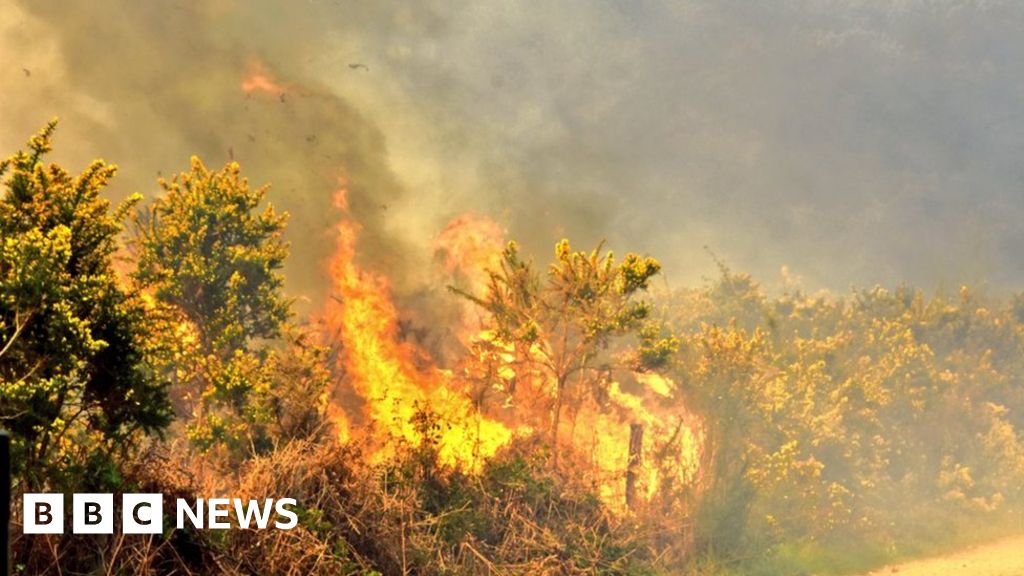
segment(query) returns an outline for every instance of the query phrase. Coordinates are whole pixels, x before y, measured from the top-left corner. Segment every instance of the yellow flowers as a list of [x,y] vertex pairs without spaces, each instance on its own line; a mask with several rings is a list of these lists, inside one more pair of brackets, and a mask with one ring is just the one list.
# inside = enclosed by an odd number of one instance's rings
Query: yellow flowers
[[756,488],[750,513],[776,535],[821,537],[832,531],[900,523],[890,506],[912,499],[921,510],[934,506],[937,498],[952,508],[997,513],[1011,498],[1024,499],[1024,444],[1018,427],[1024,399],[1020,394],[1019,355],[1024,346],[1024,297],[1008,302],[984,299],[966,287],[953,299],[904,288],[857,291],[852,297],[806,297],[793,290],[777,298],[769,297],[747,276],[723,270],[723,279],[700,292],[688,291],[679,301],[677,332],[685,355],[679,370],[683,399],[703,413],[714,455],[703,473],[734,479],[741,476]]

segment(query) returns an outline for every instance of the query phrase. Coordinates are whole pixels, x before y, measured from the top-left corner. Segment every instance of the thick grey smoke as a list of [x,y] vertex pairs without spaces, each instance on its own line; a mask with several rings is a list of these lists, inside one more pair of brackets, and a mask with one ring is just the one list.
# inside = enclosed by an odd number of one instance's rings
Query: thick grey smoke
[[[374,264],[411,289],[427,260],[431,238],[448,218],[469,210],[494,216],[544,260],[555,240],[566,235],[582,246],[606,237],[616,250],[640,250],[661,257],[672,284],[694,282],[713,268],[701,246],[708,245],[734,267],[770,279],[786,264],[810,286],[844,289],[851,284],[910,282],[932,288],[966,281],[1011,286],[1024,282],[1024,261],[1017,256],[1024,240],[1024,5],[1016,2],[578,2],[434,1],[415,3],[343,0],[171,2],[1,2],[0,146],[11,151],[52,114],[64,117],[58,150],[79,164],[99,154],[124,166],[118,190],[150,192],[157,174],[182,170],[193,152],[218,165],[232,153],[254,181],[273,181],[275,203],[292,212],[290,290],[317,299],[324,285],[319,264],[328,253],[329,199],[338,170],[345,169]],[[256,61],[293,92],[284,98],[242,94],[238,85]]]

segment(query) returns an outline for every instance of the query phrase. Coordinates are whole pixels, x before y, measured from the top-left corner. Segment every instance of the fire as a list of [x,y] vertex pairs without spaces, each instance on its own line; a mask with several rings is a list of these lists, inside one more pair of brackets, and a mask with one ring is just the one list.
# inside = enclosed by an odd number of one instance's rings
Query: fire
[[487,270],[493,269],[499,264],[501,251],[504,244],[505,230],[498,224],[489,218],[467,214],[458,217],[449,222],[438,235],[434,243],[435,253],[443,270],[449,277],[453,277],[465,284],[467,289],[475,293],[482,292],[485,287],[487,279]]
[[[563,451],[568,449],[567,458],[583,483],[592,487],[608,507],[622,514],[628,511],[628,476],[633,475],[634,504],[655,500],[663,486],[690,484],[696,480],[703,441],[699,422],[677,404],[669,403],[670,408],[661,408],[661,401],[672,398],[676,385],[672,380],[657,374],[623,374],[640,385],[636,393],[627,391],[619,380],[610,382],[607,388],[607,402],[601,405],[591,400],[583,401],[568,418],[571,423],[561,430],[560,441]],[[634,432],[639,432],[637,447],[631,447]],[[634,449],[637,460],[631,465]]]
[[[514,351],[496,343],[493,334],[480,325],[479,311],[467,301],[455,335],[465,348],[465,359],[452,371],[438,369],[421,348],[398,338],[398,316],[386,277],[361,268],[355,261],[360,226],[346,217],[336,227],[336,249],[330,267],[334,298],[327,304],[326,322],[343,346],[340,362],[365,405],[363,414],[374,430],[416,446],[425,441],[425,434],[431,435],[443,463],[474,470],[516,435],[536,434],[548,419],[556,387],[544,375],[520,372]],[[572,425],[561,430],[559,443],[581,480],[594,486],[604,501],[617,510],[624,511],[628,490],[640,501],[651,501],[670,475],[673,481],[692,482],[697,472],[701,442],[699,426],[686,422],[675,397],[676,385],[670,379],[654,374],[626,374],[631,386],[610,382],[606,402],[582,401],[572,412]],[[435,259],[445,281],[477,295],[486,292],[489,271],[498,265],[506,234],[500,225],[484,217],[465,215],[452,220],[434,239]],[[340,177],[334,205],[347,215],[345,179]],[[344,439],[350,435],[345,414],[339,410],[336,418]],[[440,427],[425,427],[424,412],[435,414]],[[383,446],[374,453],[379,458],[387,456],[391,450]],[[536,354],[536,348],[519,353]]]
[[[498,223],[486,217],[466,213],[450,221],[434,240],[434,257],[442,277],[438,279],[439,283],[453,285],[472,294],[485,293],[488,281],[488,271],[496,268],[500,262],[500,256],[505,240],[506,232]],[[459,299],[460,315],[460,325],[453,327],[456,337],[465,348],[472,348],[473,339],[488,338],[482,329],[479,311],[473,303],[464,299]]]
[[249,94],[256,92],[266,93],[281,97],[288,92],[287,88],[275,81],[267,70],[264,64],[258,60],[254,59],[250,61],[249,70],[246,76],[242,81],[240,87],[244,93]]
[[[485,417],[476,409],[450,375],[432,366],[420,370],[413,361],[426,356],[411,343],[399,341],[397,326],[398,313],[390,298],[390,287],[386,278],[362,269],[355,262],[359,225],[344,219],[336,226],[337,244],[330,268],[335,298],[328,305],[326,316],[327,324],[335,329],[344,347],[341,361],[356,390],[366,402],[366,417],[379,429],[386,431],[390,438],[402,440],[416,446],[424,442],[426,433],[433,436],[441,461],[449,465],[474,469],[511,439],[513,433],[501,423]],[[336,206],[343,211],[347,205],[345,188],[341,187],[335,197]],[[439,427],[429,427],[421,416],[429,412],[437,416]]]

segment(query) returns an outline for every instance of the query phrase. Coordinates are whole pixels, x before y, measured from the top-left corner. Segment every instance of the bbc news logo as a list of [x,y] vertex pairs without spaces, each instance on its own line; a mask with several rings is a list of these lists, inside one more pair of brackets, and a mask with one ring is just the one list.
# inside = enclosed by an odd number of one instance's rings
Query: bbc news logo
[[[220,498],[198,499],[193,503],[178,497],[175,507],[176,528],[180,530],[190,525],[197,529],[264,529],[271,528],[289,530],[298,526],[298,515],[290,508],[298,505],[293,498],[250,500]],[[160,534],[164,532],[163,494],[123,494],[120,504],[120,515],[115,509],[114,494],[86,493],[72,494],[72,534],[113,534],[115,518],[119,517],[123,534]],[[29,493],[23,495],[23,533],[28,534],[61,534],[65,532],[64,495],[59,493]],[[233,510],[235,525],[230,521]]]

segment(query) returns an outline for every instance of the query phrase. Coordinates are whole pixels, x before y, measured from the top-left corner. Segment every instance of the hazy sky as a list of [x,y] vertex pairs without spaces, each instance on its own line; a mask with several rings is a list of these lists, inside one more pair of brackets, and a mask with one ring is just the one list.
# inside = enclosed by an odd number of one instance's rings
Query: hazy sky
[[[1024,6],[1021,2],[738,2],[586,2],[434,1],[407,3],[362,0],[151,2],[0,1],[0,150],[13,151],[50,116],[62,116],[57,158],[79,166],[99,155],[124,167],[113,194],[156,193],[155,177],[183,170],[194,152],[216,167],[233,155],[254,181],[273,181],[272,201],[292,212],[290,290],[318,299],[323,258],[329,253],[330,195],[340,173],[347,175],[373,263],[408,288],[424,275],[431,239],[449,219],[468,210],[495,217],[543,260],[561,236],[582,247],[605,237],[616,251],[643,251],[662,258],[671,285],[686,285],[714,272],[705,244],[731,265],[772,283],[785,264],[811,288],[908,282],[928,288],[980,281],[1011,288],[1024,287]],[[286,99],[241,93],[241,79],[260,66],[290,90]]]

